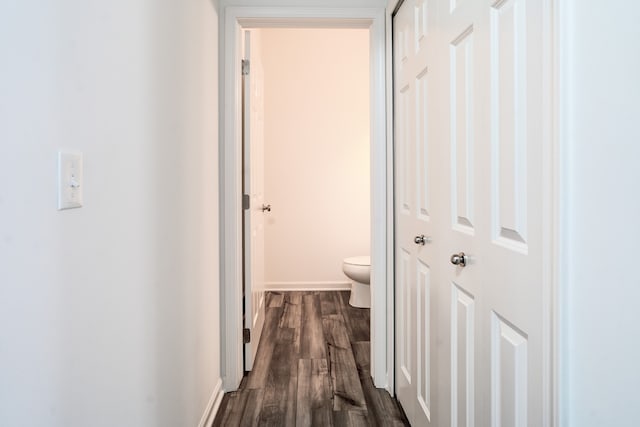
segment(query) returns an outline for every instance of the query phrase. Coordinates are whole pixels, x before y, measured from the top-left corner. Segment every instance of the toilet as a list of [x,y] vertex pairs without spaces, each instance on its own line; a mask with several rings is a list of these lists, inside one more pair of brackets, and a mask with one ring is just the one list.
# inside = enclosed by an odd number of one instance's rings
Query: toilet
[[370,308],[370,273],[371,267],[370,256],[358,256],[354,257],[346,258],[343,261],[343,271],[346,276],[352,280],[351,293],[349,303],[351,306],[359,308]]

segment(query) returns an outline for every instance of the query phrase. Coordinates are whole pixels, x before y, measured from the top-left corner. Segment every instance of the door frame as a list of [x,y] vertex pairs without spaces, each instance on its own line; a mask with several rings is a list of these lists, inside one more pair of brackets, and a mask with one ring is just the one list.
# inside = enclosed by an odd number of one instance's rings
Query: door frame
[[[548,160],[543,171],[542,195],[544,256],[543,263],[543,281],[541,288],[545,302],[543,318],[543,385],[545,396],[542,409],[545,427],[558,426],[565,420],[565,408],[569,399],[565,379],[567,363],[564,357],[567,352],[566,314],[568,302],[565,294],[568,280],[565,264],[569,256],[565,247],[569,228],[567,214],[570,152],[568,153],[567,117],[569,108],[567,104],[569,86],[567,74],[570,70],[566,54],[571,38],[568,28],[572,12],[566,3],[559,0],[543,0],[544,35],[543,44],[543,103],[545,112],[543,130],[543,157]],[[390,153],[393,153],[393,16],[405,0],[388,0],[386,11],[386,27],[387,49],[386,71],[388,78],[386,107],[387,111],[387,136],[390,146]],[[394,317],[389,323],[392,329],[388,334],[394,349],[395,313],[391,312]],[[393,354],[390,359],[389,377],[394,379],[395,363]],[[393,171],[393,155],[389,155],[388,170]],[[391,245],[396,244],[392,233],[388,238]],[[393,194],[393,181],[391,181],[390,194]],[[389,216],[393,218],[393,202]],[[393,288],[389,301],[393,304]]]
[[386,388],[393,394],[393,339],[389,332],[393,330],[393,223],[392,170],[389,165],[392,160],[392,149],[387,130],[387,77],[385,15],[385,8],[319,8],[297,7],[227,7],[223,12],[221,33],[223,53],[220,108],[221,115],[220,174],[221,188],[220,201],[222,206],[220,223],[221,257],[221,369],[224,391],[237,390],[243,377],[242,310],[242,175],[242,80],[240,70],[242,56],[241,31],[245,29],[270,27],[347,28],[365,28],[370,30],[370,92],[371,192],[371,372],[375,387]]

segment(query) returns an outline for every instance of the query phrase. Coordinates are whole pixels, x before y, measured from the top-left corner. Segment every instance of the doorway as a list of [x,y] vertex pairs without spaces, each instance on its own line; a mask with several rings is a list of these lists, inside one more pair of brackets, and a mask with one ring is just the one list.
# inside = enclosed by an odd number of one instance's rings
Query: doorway
[[242,335],[242,280],[243,274],[242,241],[242,69],[242,31],[254,28],[356,28],[369,30],[370,48],[370,118],[371,176],[370,180],[371,232],[371,340],[372,376],[376,387],[389,387],[389,363],[392,350],[388,344],[389,323],[391,319],[387,302],[391,290],[389,276],[392,250],[386,242],[391,227],[389,212],[390,201],[387,190],[390,180],[387,167],[388,142],[386,136],[385,93],[385,52],[384,9],[325,9],[317,10],[290,8],[227,8],[224,32],[224,83],[221,160],[222,204],[224,208],[221,221],[222,236],[222,341],[224,346],[222,368],[225,391],[237,389],[244,373]]
[[348,291],[352,286],[342,270],[343,259],[370,255],[370,120],[369,83],[369,30],[360,28],[254,28],[243,31],[244,60],[243,79],[244,164],[243,185],[245,197],[244,216],[244,326],[250,339],[245,345],[245,372],[252,369],[265,313],[264,292]]

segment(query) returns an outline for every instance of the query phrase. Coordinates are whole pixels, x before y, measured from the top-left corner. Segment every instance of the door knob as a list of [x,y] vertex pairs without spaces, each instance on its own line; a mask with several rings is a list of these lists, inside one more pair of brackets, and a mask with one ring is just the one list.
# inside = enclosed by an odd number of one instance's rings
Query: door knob
[[429,242],[430,238],[423,235],[418,235],[420,236],[415,236],[414,241],[416,244],[421,245],[425,245],[425,243]]
[[467,256],[463,253],[465,252],[461,252],[458,254],[453,254],[450,259],[451,263],[455,265],[457,265],[461,267],[465,267],[467,262]]
[[267,212],[271,212],[271,206],[270,204],[266,205],[263,204],[262,207],[262,211],[265,212],[265,211]]

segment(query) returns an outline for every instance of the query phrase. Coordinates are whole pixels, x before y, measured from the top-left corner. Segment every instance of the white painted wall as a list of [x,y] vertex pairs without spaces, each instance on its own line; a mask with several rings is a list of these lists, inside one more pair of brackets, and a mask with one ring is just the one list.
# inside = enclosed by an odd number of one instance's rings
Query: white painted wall
[[272,205],[272,212],[266,214],[265,248],[266,282],[269,287],[320,287],[335,284],[349,285],[342,271],[342,261],[345,257],[370,254],[370,214],[369,31],[362,29],[263,29],[261,33],[265,89],[265,201]]
[[566,114],[561,124],[566,130],[567,152],[563,163],[566,173],[566,187],[564,203],[565,248],[563,263],[565,285],[561,309],[563,314],[561,344],[563,350],[562,371],[563,426],[636,426],[640,417],[638,386],[640,382],[640,320],[638,308],[640,297],[640,277],[637,272],[637,251],[640,240],[640,189],[640,128],[637,121],[640,116],[640,26],[640,5],[622,0],[603,2],[592,0],[573,0],[567,3],[560,26],[567,37],[562,54],[566,72],[561,90],[566,102]]
[[[217,11],[212,1],[87,1],[61,0],[54,2],[0,2],[0,282],[0,426],[197,426],[220,378],[218,257],[217,90]],[[56,151],[63,146],[84,152],[84,208],[72,211],[56,212]]]

